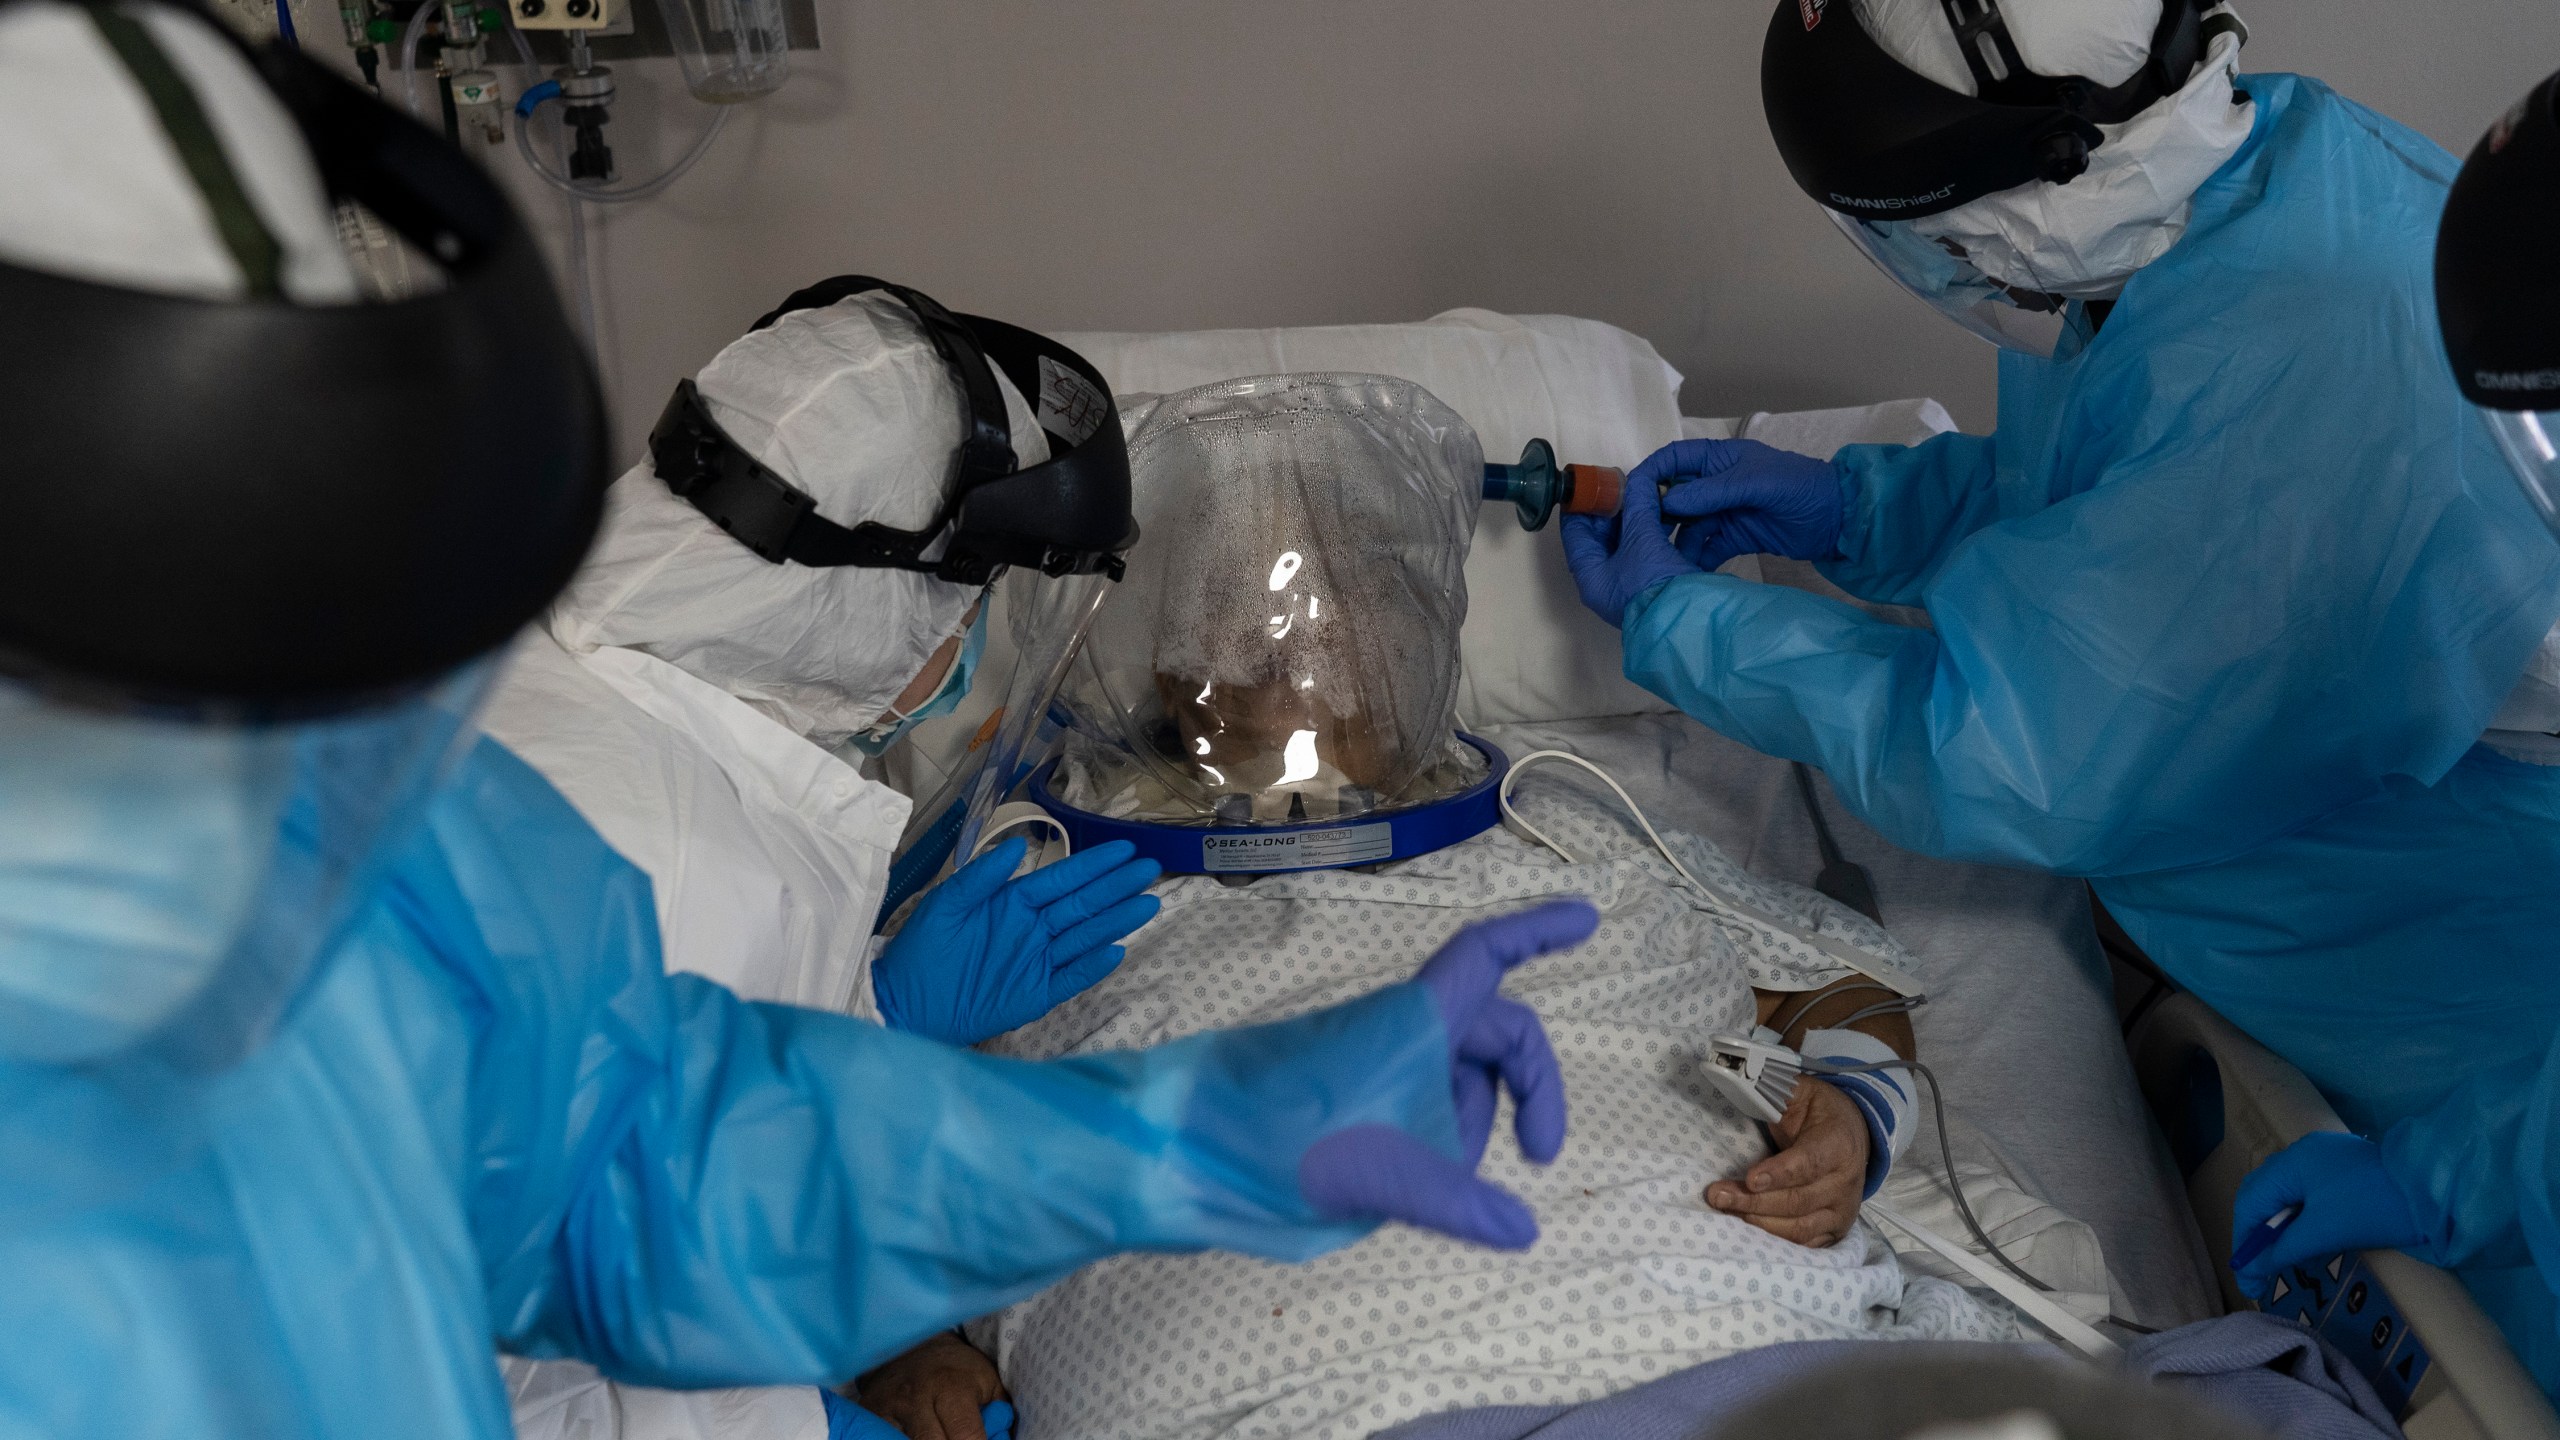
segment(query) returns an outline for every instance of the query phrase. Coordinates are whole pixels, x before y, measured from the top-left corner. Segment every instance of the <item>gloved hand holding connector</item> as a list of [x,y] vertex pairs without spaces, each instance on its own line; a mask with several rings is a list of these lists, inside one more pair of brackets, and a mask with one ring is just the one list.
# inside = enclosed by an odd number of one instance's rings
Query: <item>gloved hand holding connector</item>
[[1660,505],[1664,519],[1677,526],[1676,543],[1682,555],[1702,570],[1712,571],[1739,554],[1770,554],[1817,562],[1835,557],[1846,513],[1841,475],[1834,463],[1748,440],[1681,440],[1657,450],[1627,480],[1630,493],[1662,487]]

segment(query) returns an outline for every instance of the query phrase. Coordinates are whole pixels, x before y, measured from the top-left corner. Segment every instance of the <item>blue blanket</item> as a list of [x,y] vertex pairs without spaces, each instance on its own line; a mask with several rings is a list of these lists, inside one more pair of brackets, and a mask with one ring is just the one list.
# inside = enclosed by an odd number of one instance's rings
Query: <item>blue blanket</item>
[[[2179,1389],[2257,1425],[2281,1440],[2400,1440],[2401,1432],[2374,1392],[2343,1358],[2314,1333],[2265,1315],[2244,1312],[2142,1338],[2125,1356],[2126,1372]],[[1870,1351],[1873,1341],[1812,1341],[1776,1345],[1705,1363],[1601,1400],[1574,1406],[1506,1406],[1457,1411],[1419,1419],[1382,1433],[1376,1440],[1694,1440],[1709,1423],[1742,1410],[1812,1369]]]

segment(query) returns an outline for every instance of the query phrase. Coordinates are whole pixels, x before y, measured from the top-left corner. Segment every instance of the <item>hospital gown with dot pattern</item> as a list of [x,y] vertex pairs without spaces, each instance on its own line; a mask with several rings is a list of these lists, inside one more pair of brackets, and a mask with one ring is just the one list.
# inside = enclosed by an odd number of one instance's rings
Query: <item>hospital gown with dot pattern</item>
[[[1832,1249],[1804,1249],[1705,1207],[1701,1190],[1769,1153],[1757,1127],[1719,1101],[1693,1071],[1708,1034],[1751,1024],[1754,989],[1816,989],[1849,971],[1796,936],[1701,900],[1587,781],[1544,770],[1521,780],[1519,811],[1583,860],[1572,865],[1502,829],[1373,875],[1339,871],[1268,877],[1242,889],[1194,876],[1161,885],[1165,908],[1111,978],[998,1046],[1038,1057],[1137,1046],[1204,1029],[1278,1019],[1330,1004],[1411,972],[1462,924],[1555,895],[1584,893],[1602,909],[1603,925],[1584,947],[1523,966],[1504,987],[1543,1017],[1563,1066],[1572,1118],[1564,1153],[1551,1168],[1528,1165],[1499,1123],[1484,1172],[1531,1203],[1543,1232],[1532,1251],[1497,1253],[1395,1225],[1305,1266],[1281,1266],[1232,1255],[1119,1257],[1090,1267],[972,1330],[995,1351],[1030,1440],[1348,1439],[1430,1412],[1473,1405],[1586,1401],[1734,1351],[1803,1338],[2017,1338],[2014,1319],[1951,1283],[1909,1274],[1865,1223]],[[1880,929],[1806,891],[1756,880],[1698,837],[1668,836],[1684,863],[1709,884],[1851,949],[1909,962]]]

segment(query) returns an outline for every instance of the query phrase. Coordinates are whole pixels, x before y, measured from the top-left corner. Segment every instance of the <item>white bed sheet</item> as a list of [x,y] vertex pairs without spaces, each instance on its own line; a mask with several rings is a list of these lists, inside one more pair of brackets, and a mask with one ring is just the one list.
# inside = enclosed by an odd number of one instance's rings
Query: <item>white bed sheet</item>
[[[1914,1019],[1922,1053],[1967,1119],[1984,1131],[2025,1186],[2094,1229],[2116,1285],[2113,1313],[2160,1329],[2221,1313],[2210,1264],[2171,1159],[2142,1101],[2118,1032],[2108,976],[2080,881],[1936,860],[1896,849],[1841,808],[1817,774],[1817,790],[1838,843],[1874,877],[1886,927],[1914,954],[1932,1000]],[[1655,715],[1487,727],[1482,733],[1515,757],[1543,748],[1567,749],[1607,768],[1658,825],[1704,835],[1757,875],[1807,885],[1820,867],[1819,851],[1787,764],[1724,738],[1683,715]],[[1914,1153],[1934,1155],[1935,1132],[1924,1107]]]

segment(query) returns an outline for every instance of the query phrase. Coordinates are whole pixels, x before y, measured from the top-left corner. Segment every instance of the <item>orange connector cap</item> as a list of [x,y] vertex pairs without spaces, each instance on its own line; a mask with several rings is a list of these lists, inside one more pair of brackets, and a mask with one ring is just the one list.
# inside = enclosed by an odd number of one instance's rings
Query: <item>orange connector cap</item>
[[1623,472],[1613,467],[1583,464],[1569,464],[1562,467],[1566,472],[1568,481],[1563,509],[1569,514],[1614,515],[1620,508],[1624,478]]

